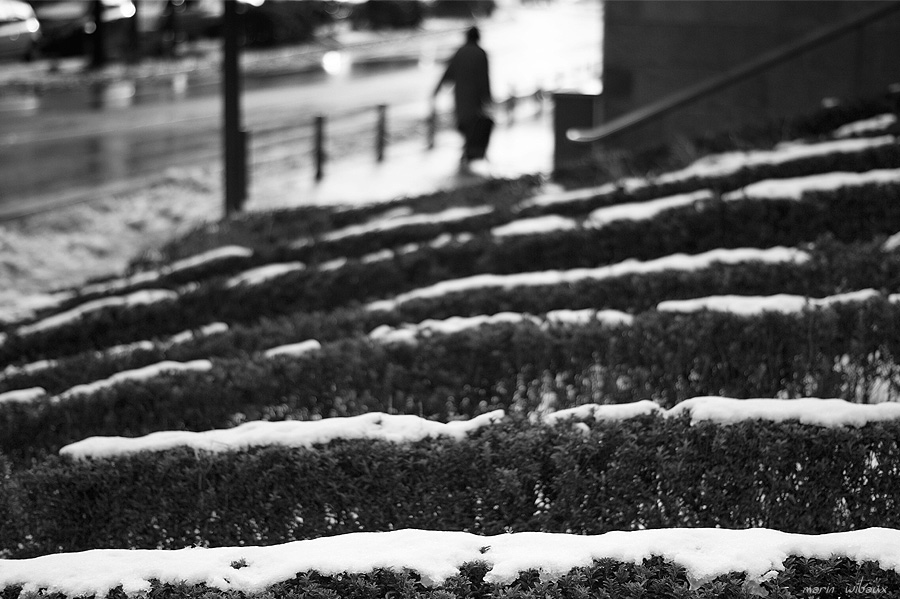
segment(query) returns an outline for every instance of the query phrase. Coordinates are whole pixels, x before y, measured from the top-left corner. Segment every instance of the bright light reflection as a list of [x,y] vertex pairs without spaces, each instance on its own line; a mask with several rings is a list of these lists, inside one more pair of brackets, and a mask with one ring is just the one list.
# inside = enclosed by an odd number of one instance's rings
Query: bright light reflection
[[322,66],[326,73],[330,75],[339,75],[346,72],[348,68],[347,62],[343,54],[338,51],[330,51],[325,53],[322,59]]

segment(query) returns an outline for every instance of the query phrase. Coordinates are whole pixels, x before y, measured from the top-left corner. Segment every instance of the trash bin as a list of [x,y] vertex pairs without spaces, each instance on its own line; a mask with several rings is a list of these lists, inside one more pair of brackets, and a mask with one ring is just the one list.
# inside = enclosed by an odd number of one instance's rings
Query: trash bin
[[558,171],[563,166],[585,160],[593,154],[595,144],[588,142],[573,142],[567,138],[566,133],[571,128],[589,128],[597,126],[603,122],[603,110],[601,94],[597,92],[566,90],[553,93],[554,107],[554,114],[553,118],[554,126],[554,171]]

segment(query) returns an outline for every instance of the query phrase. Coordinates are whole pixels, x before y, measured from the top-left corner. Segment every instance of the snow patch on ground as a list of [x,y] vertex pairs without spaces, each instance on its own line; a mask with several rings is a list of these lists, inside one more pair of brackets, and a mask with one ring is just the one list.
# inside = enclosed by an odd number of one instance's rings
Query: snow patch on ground
[[46,390],[41,387],[31,387],[31,388],[8,391],[9,392],[0,393],[0,404],[9,403],[30,403],[38,399],[47,395]]
[[398,443],[413,442],[432,437],[447,436],[458,440],[475,430],[502,420],[504,416],[503,410],[496,410],[465,421],[437,422],[411,415],[392,415],[378,412],[349,417],[341,417],[310,421],[253,421],[232,428],[199,432],[179,431],[163,431],[136,438],[114,437],[92,437],[62,448],[59,454],[78,459],[111,457],[145,451],[163,451],[176,447],[184,447],[213,452],[233,451],[259,446],[311,447],[338,439],[359,439],[382,440]]
[[574,219],[556,215],[546,215],[533,218],[515,220],[501,226],[492,229],[491,234],[499,238],[523,235],[541,234],[574,229],[579,226],[579,222]]
[[[310,570],[326,575],[370,572],[376,568],[418,571],[425,585],[435,585],[458,573],[459,567],[466,562],[484,562],[489,567],[484,579],[490,583],[511,583],[525,570],[539,570],[543,578],[557,578],[574,568],[590,566],[594,560],[606,558],[635,564],[656,555],[684,568],[693,587],[700,586],[728,573],[745,572],[748,585],[757,584],[783,570],[787,556],[828,560],[840,555],[858,563],[874,561],[882,568],[900,571],[900,531],[880,528],[816,535],[788,533],[767,529],[736,530],[701,528],[634,531],[616,531],[595,535],[526,532],[486,536],[454,531],[407,530],[355,533],[260,547],[187,548],[179,550],[127,550],[105,549],[65,554],[53,554],[31,559],[0,561],[0,587],[22,585],[25,594],[45,589],[47,593],[61,593],[67,596],[102,596],[119,585],[126,594],[146,593],[151,587],[151,578],[163,583],[205,584],[215,589],[256,592]],[[234,563],[247,564],[236,569]]]

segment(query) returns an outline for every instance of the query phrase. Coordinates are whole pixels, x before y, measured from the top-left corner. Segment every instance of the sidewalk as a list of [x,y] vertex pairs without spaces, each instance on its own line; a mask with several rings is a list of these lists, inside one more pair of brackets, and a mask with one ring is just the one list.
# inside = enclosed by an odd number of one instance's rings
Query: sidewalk
[[462,138],[455,130],[438,131],[433,149],[428,150],[424,140],[412,140],[388,145],[383,162],[378,163],[373,154],[347,156],[325,164],[323,181],[315,182],[313,164],[303,164],[273,177],[269,176],[280,166],[266,164],[251,174],[251,183],[245,209],[249,211],[315,204],[382,202],[398,198],[420,195],[473,184],[490,177],[515,177],[527,174],[549,174],[552,168],[553,144],[552,116],[548,108],[541,116],[533,114],[519,117],[512,126],[499,121],[491,139],[486,161],[473,163],[471,173],[460,173],[459,166]]

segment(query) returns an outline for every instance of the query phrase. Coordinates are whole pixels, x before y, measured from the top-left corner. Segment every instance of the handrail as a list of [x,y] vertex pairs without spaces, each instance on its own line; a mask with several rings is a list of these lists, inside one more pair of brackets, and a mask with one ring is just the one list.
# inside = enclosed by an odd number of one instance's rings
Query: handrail
[[883,5],[840,23],[820,29],[798,40],[771,50],[728,70],[724,73],[717,75],[597,127],[586,129],[573,128],[567,131],[567,139],[577,142],[592,142],[601,140],[637,126],[748,78],[775,65],[782,63],[809,50],[822,45],[853,30],[860,28],[893,12],[900,9],[900,0]]

